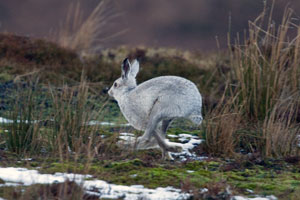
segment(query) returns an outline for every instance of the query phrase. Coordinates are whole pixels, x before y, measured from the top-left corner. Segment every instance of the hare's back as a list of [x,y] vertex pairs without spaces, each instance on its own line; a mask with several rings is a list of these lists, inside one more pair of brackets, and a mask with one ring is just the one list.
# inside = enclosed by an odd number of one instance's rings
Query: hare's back
[[151,79],[139,85],[136,89],[136,94],[143,100],[144,104],[152,105],[153,101],[159,100],[161,104],[162,103],[169,104],[172,102],[176,102],[177,105],[185,105],[192,108],[194,105],[201,106],[202,103],[201,96],[195,84],[188,80],[184,78],[175,76],[162,76],[155,78]]
[[146,93],[157,94],[164,95],[162,94],[169,95],[176,95],[180,96],[183,95],[187,95],[200,96],[200,94],[197,88],[194,83],[184,78],[176,76],[161,76],[149,80],[145,82],[144,82],[137,87],[137,91],[139,94]]

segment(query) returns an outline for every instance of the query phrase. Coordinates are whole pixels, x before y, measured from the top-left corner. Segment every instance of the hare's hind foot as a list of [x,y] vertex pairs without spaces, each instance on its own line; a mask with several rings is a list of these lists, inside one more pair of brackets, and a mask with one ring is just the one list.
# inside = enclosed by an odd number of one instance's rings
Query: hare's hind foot
[[168,144],[166,150],[170,152],[176,152],[177,153],[182,152],[183,149],[181,144]]
[[162,160],[169,161],[174,161],[174,159],[171,154],[171,152],[162,151]]
[[136,149],[138,150],[153,149],[158,149],[160,148],[155,138],[150,138],[152,139],[147,140],[142,137],[139,137],[136,142]]

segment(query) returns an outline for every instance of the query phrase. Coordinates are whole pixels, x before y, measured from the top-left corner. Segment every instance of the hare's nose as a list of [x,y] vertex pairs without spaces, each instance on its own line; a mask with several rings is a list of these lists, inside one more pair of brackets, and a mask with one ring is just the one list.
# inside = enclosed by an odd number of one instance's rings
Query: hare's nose
[[102,89],[102,94],[107,94],[109,90],[109,88],[107,87]]

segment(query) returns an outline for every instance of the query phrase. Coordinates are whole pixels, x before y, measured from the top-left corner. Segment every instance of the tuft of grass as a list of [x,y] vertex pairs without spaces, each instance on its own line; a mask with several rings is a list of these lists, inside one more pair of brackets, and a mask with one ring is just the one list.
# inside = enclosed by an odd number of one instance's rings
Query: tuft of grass
[[[300,62],[299,58],[300,46],[300,26],[294,24],[292,20],[293,11],[287,8],[284,13],[281,24],[275,25],[272,20],[273,5],[269,14],[266,7],[258,18],[249,22],[249,29],[245,34],[244,41],[240,41],[239,34],[237,37],[234,45],[230,45],[232,72],[232,82],[236,84],[236,89],[239,93],[239,103],[244,106],[245,113],[250,119],[259,120],[264,120],[272,111],[277,103],[293,97],[295,94],[299,94],[300,83],[299,79],[300,71]],[[294,38],[290,39],[290,30],[297,30],[297,34]]]
[[98,133],[99,128],[99,124],[90,125],[89,123],[93,120],[99,118],[102,107],[95,106],[94,102],[89,98],[90,96],[89,86],[83,77],[78,86],[74,86],[72,87],[65,85],[59,90],[49,87],[53,103],[51,114],[52,117],[50,123],[51,124],[48,130],[49,139],[51,151],[58,153],[61,161],[73,154],[75,154],[75,159],[79,159],[83,152],[88,160],[93,158],[95,153],[94,149],[100,141],[102,139]]
[[216,107],[206,112],[206,119],[203,128],[204,128],[205,148],[208,153],[213,155],[224,156],[232,156],[236,152],[236,148],[239,142],[239,137],[237,131],[241,128],[242,122],[242,107],[237,104],[237,96],[226,98],[225,93],[229,90],[227,89],[224,90],[226,91]]
[[74,50],[82,56],[85,56],[99,51],[102,47],[102,43],[109,39],[117,36],[122,33],[122,31],[112,34],[108,36],[105,36],[105,31],[112,19],[116,18],[120,14],[115,12],[111,2],[105,0],[101,0],[98,4],[88,16],[89,17],[84,18],[84,14],[81,9],[80,0],[76,3],[71,3],[67,15],[65,22],[63,22],[57,36],[57,43],[66,48]]
[[270,116],[265,118],[262,127],[262,134],[265,141],[264,148],[261,150],[266,157],[285,157],[300,156],[300,149],[298,145],[299,139],[298,140],[300,130],[300,126],[295,123],[293,118],[294,114],[298,109],[297,108],[298,103],[292,101],[284,103],[288,105],[284,105],[279,106],[277,103],[270,114]]
[[33,155],[43,153],[59,156],[61,161],[71,156],[75,160],[81,158],[84,154],[84,159],[89,160],[93,159],[101,142],[101,135],[99,134],[100,128],[98,123],[90,124],[91,121],[100,119],[103,114],[105,103],[97,104],[93,94],[90,89],[82,74],[82,79],[77,85],[69,86],[65,84],[63,87],[59,88],[50,85],[47,87],[38,82],[39,73],[31,74],[27,77],[19,77],[18,81],[9,85],[11,91],[6,91],[5,110],[1,113],[10,120],[10,123],[5,124],[1,124],[1,139],[3,138],[5,142],[0,144],[6,146],[8,150],[16,153],[20,155]]
[[33,81],[29,81],[27,84],[23,82],[16,83],[16,92],[11,93],[9,103],[11,107],[8,113],[8,117],[12,121],[7,124],[3,124],[5,137],[4,136],[6,146],[9,150],[18,154],[23,154],[27,152],[33,152],[39,148],[40,144],[40,132],[42,128],[41,124],[35,119],[41,119],[41,114],[39,111],[43,105],[42,103],[38,104],[37,102],[44,100],[36,98],[39,91],[38,86],[38,78]]

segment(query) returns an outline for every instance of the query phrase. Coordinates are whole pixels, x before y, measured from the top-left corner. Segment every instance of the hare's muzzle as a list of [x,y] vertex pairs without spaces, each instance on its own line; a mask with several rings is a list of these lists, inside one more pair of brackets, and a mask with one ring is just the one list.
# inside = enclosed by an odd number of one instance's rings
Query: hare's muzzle
[[113,97],[113,93],[111,89],[108,91],[108,95],[112,97]]

